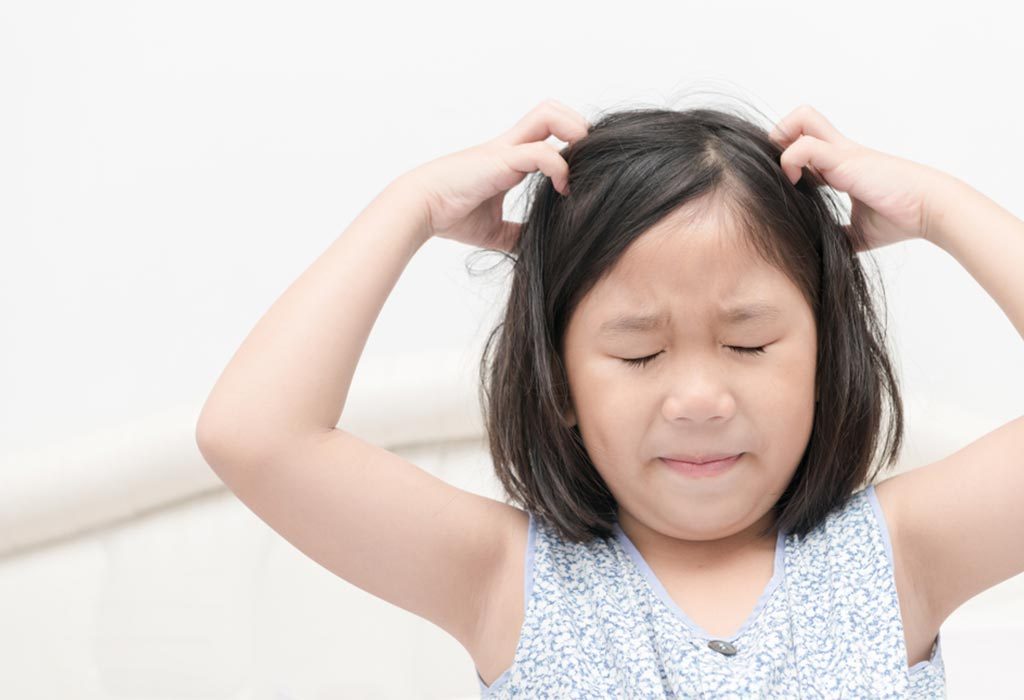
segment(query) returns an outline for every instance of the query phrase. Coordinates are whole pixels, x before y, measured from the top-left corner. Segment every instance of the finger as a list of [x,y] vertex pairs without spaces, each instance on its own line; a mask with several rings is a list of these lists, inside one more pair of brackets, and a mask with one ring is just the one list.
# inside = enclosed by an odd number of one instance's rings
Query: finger
[[553,100],[546,100],[538,105],[526,115],[511,129],[498,137],[497,141],[510,145],[546,140],[551,134],[561,140],[570,143],[587,135],[588,129],[586,120],[580,115],[565,108],[560,108]]
[[787,147],[802,135],[809,135],[825,141],[840,143],[847,139],[821,114],[810,105],[804,104],[793,110],[777,124],[772,129],[769,134],[769,138],[777,143],[783,148]]
[[795,185],[801,177],[801,169],[805,166],[813,166],[820,174],[837,167],[841,160],[839,149],[836,145],[809,135],[802,135],[780,155],[780,164],[790,181]]
[[502,154],[507,164],[515,170],[524,173],[529,173],[539,170],[550,178],[555,189],[564,195],[568,195],[568,181],[569,171],[568,164],[552,144],[541,141],[534,141],[529,143],[519,144],[509,149]]
[[586,135],[592,127],[591,122],[581,114],[575,110],[554,99],[549,100],[551,105],[569,115],[580,123],[584,130],[583,134]]

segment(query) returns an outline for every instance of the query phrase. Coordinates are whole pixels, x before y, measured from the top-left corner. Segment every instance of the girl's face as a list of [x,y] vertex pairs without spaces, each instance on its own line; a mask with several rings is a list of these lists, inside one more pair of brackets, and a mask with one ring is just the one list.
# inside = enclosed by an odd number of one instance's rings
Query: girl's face
[[[817,336],[813,312],[796,286],[781,272],[745,249],[734,227],[711,214],[709,221],[684,223],[674,213],[634,242],[611,270],[582,300],[569,322],[563,345],[571,397],[570,423],[577,423],[589,456],[619,504],[619,524],[628,536],[658,552],[700,547],[700,542],[743,545],[755,541],[758,529],[775,521],[771,510],[792,477],[809,441],[814,415]],[[670,469],[659,457],[665,455],[737,454],[744,453],[731,469],[715,477],[690,478]],[[756,304],[773,308],[775,312],[729,320],[726,310]],[[664,324],[647,327],[626,320],[642,315],[664,316]],[[654,356],[642,366],[629,365],[623,358],[642,358]],[[762,354],[744,354],[734,348],[765,348]]]

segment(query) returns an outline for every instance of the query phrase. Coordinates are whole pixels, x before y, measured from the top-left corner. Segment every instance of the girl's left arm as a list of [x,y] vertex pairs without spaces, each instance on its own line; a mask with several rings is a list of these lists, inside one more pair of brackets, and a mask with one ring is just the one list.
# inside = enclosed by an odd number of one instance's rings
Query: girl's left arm
[[943,182],[942,194],[936,197],[928,226],[927,239],[954,257],[990,295],[1005,313],[1020,335],[1024,338],[1024,222],[963,181],[950,177]]
[[[780,166],[793,184],[800,179],[804,167],[816,172],[831,186],[850,195],[853,205],[848,231],[856,253],[914,238],[924,238],[951,254],[990,294],[1024,338],[1024,222],[959,179],[931,167],[868,148],[848,138],[817,110],[806,104],[795,109],[774,127],[768,136],[781,147]],[[934,630],[958,607],[976,595],[1024,571],[1024,415],[1004,425],[937,462],[897,474],[875,484],[886,505],[885,515],[894,550],[899,552]]]
[[[927,598],[932,620],[939,625],[957,608],[976,595],[1024,571],[1024,416],[1013,420],[941,460],[890,478],[900,543],[919,565],[913,574]],[[992,297],[1024,338],[1024,222],[963,181],[950,177],[944,180],[941,195],[933,199],[925,238],[953,256]]]

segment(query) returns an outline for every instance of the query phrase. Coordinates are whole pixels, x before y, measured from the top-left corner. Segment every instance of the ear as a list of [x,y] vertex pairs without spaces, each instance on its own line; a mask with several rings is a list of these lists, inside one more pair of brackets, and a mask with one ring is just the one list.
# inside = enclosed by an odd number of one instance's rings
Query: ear
[[564,416],[565,422],[568,427],[573,427],[576,423],[576,417],[574,412],[571,406],[566,412]]

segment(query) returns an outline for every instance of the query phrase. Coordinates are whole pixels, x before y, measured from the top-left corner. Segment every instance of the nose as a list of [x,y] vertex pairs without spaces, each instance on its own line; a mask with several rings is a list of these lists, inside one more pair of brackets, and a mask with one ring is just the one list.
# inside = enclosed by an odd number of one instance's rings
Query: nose
[[728,379],[719,368],[708,362],[702,363],[692,358],[689,362],[672,374],[672,378],[662,402],[663,414],[667,420],[674,422],[685,421],[700,423],[714,420],[727,421],[735,414],[736,400]]

